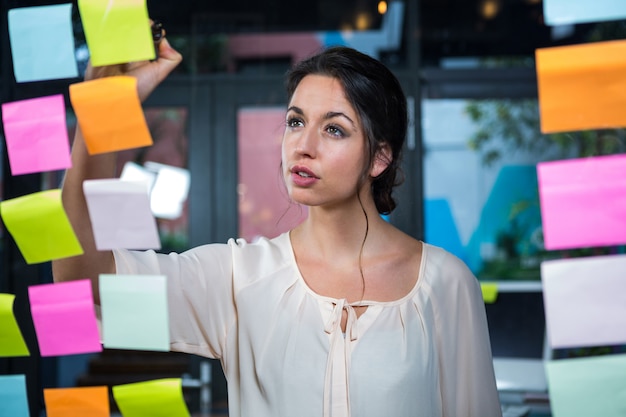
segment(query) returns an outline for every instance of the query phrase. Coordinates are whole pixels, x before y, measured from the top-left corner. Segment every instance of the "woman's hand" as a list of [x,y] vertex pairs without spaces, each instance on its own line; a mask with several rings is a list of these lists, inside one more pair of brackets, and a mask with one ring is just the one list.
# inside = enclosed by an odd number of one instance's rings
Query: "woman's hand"
[[182,60],[182,55],[172,48],[164,36],[158,45],[157,55],[157,59],[152,61],[144,61],[96,67],[92,66],[90,61],[87,67],[85,75],[85,80],[91,80],[111,76],[127,75],[137,77],[137,85],[138,95],[141,101],[144,101],[157,86],[179,65]]

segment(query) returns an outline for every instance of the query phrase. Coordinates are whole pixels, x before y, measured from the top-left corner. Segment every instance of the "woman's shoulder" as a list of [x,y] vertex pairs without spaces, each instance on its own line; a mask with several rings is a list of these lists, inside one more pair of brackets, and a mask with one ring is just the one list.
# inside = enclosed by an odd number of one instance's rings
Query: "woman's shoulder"
[[461,287],[474,287],[478,285],[476,277],[465,263],[455,255],[441,247],[426,243],[423,243],[422,258],[422,277],[431,287],[444,290],[450,290]]
[[255,275],[260,271],[275,270],[291,263],[292,261],[292,253],[288,233],[284,233],[272,238],[266,237],[260,237],[253,240],[240,239],[231,239],[227,242],[231,249],[234,267],[243,270],[249,270],[252,274],[256,271]]
[[238,238],[232,238],[228,240],[228,244],[233,252],[243,253],[249,256],[255,254],[260,254],[265,256],[274,254],[284,256],[286,251],[288,252],[290,244],[288,232],[286,232],[274,237],[270,237],[260,236],[252,239]]

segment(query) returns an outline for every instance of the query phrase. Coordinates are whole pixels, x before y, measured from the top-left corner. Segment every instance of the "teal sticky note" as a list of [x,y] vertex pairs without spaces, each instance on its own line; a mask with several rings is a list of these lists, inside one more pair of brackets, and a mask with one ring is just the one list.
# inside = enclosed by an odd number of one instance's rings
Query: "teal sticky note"
[[29,412],[26,388],[25,375],[4,375],[0,377],[0,417],[29,417]]
[[166,277],[159,275],[118,275],[102,274],[99,278],[99,287],[101,303],[103,345],[107,348],[140,350],[169,351],[169,321],[166,288]]
[[71,19],[72,3],[55,5],[17,8],[8,11],[8,26],[15,78],[17,83],[46,80],[78,77],[72,21]]
[[546,365],[552,413],[553,417],[587,417],[591,416],[614,417],[621,417],[626,416],[626,353],[617,355],[611,355],[550,361]]
[[620,20],[626,18],[626,2],[623,0],[605,0],[583,1],[561,0],[543,0],[544,20],[547,25],[562,25],[597,22],[603,21]]

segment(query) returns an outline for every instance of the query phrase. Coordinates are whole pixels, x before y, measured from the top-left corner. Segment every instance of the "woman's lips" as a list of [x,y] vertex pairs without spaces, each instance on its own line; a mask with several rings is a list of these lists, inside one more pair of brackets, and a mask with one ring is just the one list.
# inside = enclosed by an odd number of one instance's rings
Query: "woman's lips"
[[305,187],[311,186],[312,184],[316,183],[319,179],[312,171],[304,167],[295,166],[291,170],[291,177],[292,181],[296,186]]

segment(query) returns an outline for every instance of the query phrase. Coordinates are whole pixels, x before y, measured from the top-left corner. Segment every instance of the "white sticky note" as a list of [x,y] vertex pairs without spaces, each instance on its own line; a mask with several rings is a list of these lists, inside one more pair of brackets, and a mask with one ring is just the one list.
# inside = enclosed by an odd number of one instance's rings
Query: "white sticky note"
[[120,180],[128,181],[145,182],[148,190],[151,190],[153,186],[156,179],[156,172],[151,171],[138,164],[130,161],[125,163],[121,172],[120,176]]
[[97,250],[108,250],[121,248],[130,249],[160,249],[160,240],[155,219],[151,212],[150,205],[149,191],[145,182],[125,181],[117,179],[105,179],[101,180],[87,180],[82,182],[93,230]]
[[151,209],[155,217],[167,219],[176,219],[182,215],[184,204],[188,196],[190,184],[190,175],[187,169],[172,166],[148,161],[143,165],[149,170],[156,173],[156,178],[151,193]]
[[610,255],[604,256],[544,261],[541,266],[546,322],[550,344],[554,348],[612,345],[626,343],[626,255]]

